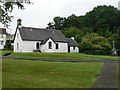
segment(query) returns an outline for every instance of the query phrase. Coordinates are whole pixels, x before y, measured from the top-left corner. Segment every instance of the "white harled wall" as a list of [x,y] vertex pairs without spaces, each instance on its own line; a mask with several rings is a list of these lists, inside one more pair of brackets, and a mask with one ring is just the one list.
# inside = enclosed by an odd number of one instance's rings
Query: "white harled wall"
[[75,47],[75,50],[71,45],[70,50],[70,52],[79,52],[79,48],[77,47]]
[[[59,42],[54,42],[50,37],[47,42],[45,44],[41,45],[41,51],[44,52],[68,52],[68,44],[67,43]],[[49,42],[52,42],[52,49],[49,49]],[[56,43],[58,43],[58,49],[56,49]]]
[[[0,34],[0,49],[4,49],[4,47],[6,43],[6,34]],[[3,41],[3,45],[1,45],[1,41]]]
[[[36,49],[36,44],[37,42],[42,43],[39,41],[24,41],[22,40],[18,29],[16,35],[14,42],[14,52],[34,52],[32,51]],[[18,44],[18,50],[17,47],[17,42]]]

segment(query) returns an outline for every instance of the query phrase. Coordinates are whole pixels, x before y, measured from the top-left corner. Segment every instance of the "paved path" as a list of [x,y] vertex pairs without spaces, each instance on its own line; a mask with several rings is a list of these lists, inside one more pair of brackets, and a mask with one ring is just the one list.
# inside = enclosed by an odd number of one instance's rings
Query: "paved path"
[[[104,63],[104,64],[97,79],[93,84],[91,87],[92,88],[114,88],[114,90],[117,90],[118,86],[118,63],[116,62],[111,62],[113,63],[108,62]],[[105,60],[106,62],[106,59],[102,59]]]
[[[98,59],[102,59],[104,63],[104,64],[97,79],[93,84],[91,87],[91,89],[92,90],[92,88],[114,88],[114,90],[118,90],[118,65],[119,61],[115,62],[112,61],[114,60],[104,58],[100,58]],[[97,57],[85,56],[79,55],[82,57],[88,57],[95,58]]]
[[118,82],[117,69],[117,63],[105,63],[102,68],[98,78],[94,83],[91,88],[117,88],[118,86]]

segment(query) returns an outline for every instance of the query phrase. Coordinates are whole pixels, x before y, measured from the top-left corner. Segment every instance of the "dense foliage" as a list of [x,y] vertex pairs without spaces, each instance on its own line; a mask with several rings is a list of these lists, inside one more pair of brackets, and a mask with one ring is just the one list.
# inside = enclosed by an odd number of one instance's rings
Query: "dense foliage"
[[[49,22],[48,27],[46,28],[55,29],[62,30],[62,31],[66,36],[67,37],[75,37],[75,38],[79,44],[80,51],[84,51],[85,52],[90,51],[88,50],[94,51],[94,54],[108,54],[112,53],[110,51],[112,48],[112,42],[114,39],[116,47],[119,53],[120,49],[118,41],[120,40],[119,33],[120,35],[120,11],[112,6],[108,6],[104,5],[105,6],[98,6],[96,7],[91,11],[87,13],[83,16],[77,16],[74,14],[66,18],[67,17],[55,17],[53,20],[53,22]],[[101,53],[97,53],[100,51]],[[85,49],[88,48],[89,46],[89,49]],[[104,52],[106,52],[106,53],[102,53]],[[98,51],[96,50],[100,50]],[[84,39],[85,38],[87,39]],[[96,43],[93,43],[94,42]],[[85,46],[86,45],[88,46]]]
[[6,50],[13,50],[13,46],[11,45],[13,42],[13,40],[6,40],[5,49]]

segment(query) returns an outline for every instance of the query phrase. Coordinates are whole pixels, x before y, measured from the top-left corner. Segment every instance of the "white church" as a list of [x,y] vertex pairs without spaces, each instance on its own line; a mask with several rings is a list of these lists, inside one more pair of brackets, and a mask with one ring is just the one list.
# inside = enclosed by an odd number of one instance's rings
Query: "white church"
[[53,53],[62,52],[79,52],[78,44],[77,43],[75,39],[73,38],[75,37],[70,38],[66,38],[63,33],[59,30],[42,29],[39,28],[27,27],[22,26],[21,19],[18,19],[17,22],[17,26],[14,38],[14,52],[55,52]]

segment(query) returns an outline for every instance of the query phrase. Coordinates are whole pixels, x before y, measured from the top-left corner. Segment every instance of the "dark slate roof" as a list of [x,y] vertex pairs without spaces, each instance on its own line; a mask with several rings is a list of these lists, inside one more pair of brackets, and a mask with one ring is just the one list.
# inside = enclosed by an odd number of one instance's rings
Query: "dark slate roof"
[[22,27],[19,29],[22,40],[23,40],[27,41],[25,40],[29,41],[27,40],[32,41],[44,41],[41,43],[45,43],[49,38],[53,39],[53,41],[64,42],[66,42],[66,38],[63,33],[59,30],[54,30],[44,29],[36,28],[26,27]]
[[68,46],[78,46],[78,43],[76,42],[77,41],[70,38],[66,38],[67,42],[68,42]]
[[6,34],[6,29],[4,28],[0,28],[0,34]]

